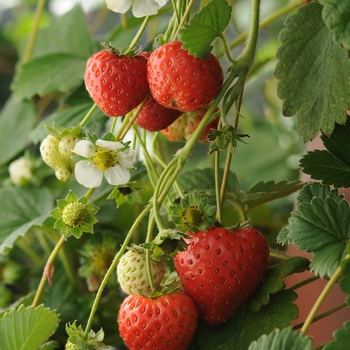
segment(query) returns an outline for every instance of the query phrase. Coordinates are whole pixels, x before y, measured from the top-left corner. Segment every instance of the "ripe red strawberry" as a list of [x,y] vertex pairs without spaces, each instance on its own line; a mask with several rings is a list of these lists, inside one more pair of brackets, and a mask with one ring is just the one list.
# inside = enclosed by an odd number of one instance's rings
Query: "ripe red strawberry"
[[114,53],[113,50],[102,50],[91,56],[87,62],[85,74],[85,85],[91,97],[104,113],[112,117],[122,116],[129,112],[139,105],[146,97],[149,91],[146,75],[147,75],[147,58],[140,56],[131,57]]
[[194,335],[197,325],[197,318],[196,309],[194,303],[185,293],[177,291],[176,293],[163,295],[154,299],[141,296],[129,295],[123,302],[120,308],[118,316],[118,322],[120,334],[124,341],[127,347],[131,350],[138,349],[149,350],[172,350],[170,349],[184,350],[188,347]]
[[223,83],[223,72],[218,60],[211,53],[208,58],[204,59],[196,58],[183,48],[181,42],[171,42],[163,45],[154,51],[149,58],[147,66],[147,77],[151,93],[158,102],[168,108],[172,108],[184,112],[195,111],[211,102],[217,95]]
[[[171,141],[185,141],[196,129],[198,125],[203,118],[207,110],[205,107],[195,112],[190,112],[184,113],[176,120],[169,126],[161,131],[164,136]],[[207,137],[212,131],[212,129],[217,129],[219,120],[219,118],[216,118],[207,125],[202,132],[200,136],[198,141],[205,143],[208,142]]]
[[245,302],[254,292],[261,282],[268,266],[269,252],[267,241],[261,233],[253,228],[244,228],[236,230],[230,230],[223,228],[213,227],[205,231],[199,231],[188,241],[189,245],[185,251],[179,252],[175,259],[175,266],[185,291],[195,303],[199,317],[211,324],[219,324],[225,322],[241,304]]
[[152,132],[159,131],[167,127],[175,121],[181,114],[181,112],[176,110],[167,108],[161,105],[160,105],[151,95],[144,105],[136,119],[136,123],[142,128]]

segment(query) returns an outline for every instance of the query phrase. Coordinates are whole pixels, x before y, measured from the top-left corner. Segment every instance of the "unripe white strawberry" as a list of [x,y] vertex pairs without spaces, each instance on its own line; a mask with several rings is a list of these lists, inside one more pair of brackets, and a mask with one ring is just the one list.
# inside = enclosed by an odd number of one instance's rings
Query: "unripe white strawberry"
[[42,142],[40,146],[40,149],[41,155],[46,164],[54,168],[55,168],[57,160],[57,156],[59,152],[59,148],[58,147],[60,140],[60,139],[52,135],[48,135]]
[[[120,260],[117,267],[117,278],[121,288],[126,294],[140,295],[140,293],[151,293],[151,288],[147,272],[146,260],[142,254],[136,250],[133,249],[124,254]],[[158,261],[151,259],[151,273],[155,289],[157,288],[161,282],[164,276],[164,265]]]
[[67,135],[63,137],[62,137],[59,142],[59,152],[63,155],[69,156],[69,157],[73,155],[72,150],[75,146],[77,139],[78,139],[77,136],[73,135]]
[[52,135],[48,135],[41,144],[40,149],[41,155],[46,164],[53,168],[55,170],[55,174],[58,179],[62,181],[67,181],[74,169],[75,162],[70,158],[73,154],[70,150],[74,148],[76,141],[76,136],[72,135],[68,135],[60,139],[57,137]]

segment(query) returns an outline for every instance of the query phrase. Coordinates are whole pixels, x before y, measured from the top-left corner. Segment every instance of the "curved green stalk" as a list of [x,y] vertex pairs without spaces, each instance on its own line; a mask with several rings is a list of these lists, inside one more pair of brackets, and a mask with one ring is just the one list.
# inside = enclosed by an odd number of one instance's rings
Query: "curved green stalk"
[[89,332],[91,328],[94,317],[97,310],[98,304],[100,300],[105,287],[107,283],[115,269],[127,246],[137,228],[144,217],[149,213],[152,208],[152,203],[149,203],[140,214],[131,227],[119,251],[115,256],[104,277],[100,285],[95,297],[90,313],[85,330],[84,337],[87,339]]
[[[341,274],[341,268],[339,265],[333,275],[327,283],[325,287],[322,291],[312,308],[303,325],[301,329],[301,335],[305,335],[311,324],[315,318],[316,315],[321,306],[331,290],[336,282],[337,282]],[[350,257],[349,253],[345,258],[346,260]]]

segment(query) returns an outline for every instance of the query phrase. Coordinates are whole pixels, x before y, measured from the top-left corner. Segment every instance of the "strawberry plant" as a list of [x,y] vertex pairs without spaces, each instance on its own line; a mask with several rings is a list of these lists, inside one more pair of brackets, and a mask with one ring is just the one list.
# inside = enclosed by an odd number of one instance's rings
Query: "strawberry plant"
[[[90,10],[77,4],[60,14],[55,13],[55,1],[39,0],[34,10],[21,2],[5,24],[0,15],[0,52],[13,52],[0,58],[0,309],[0,346],[1,350],[26,349],[231,349],[254,350],[325,349],[347,349],[350,336],[350,140],[350,63],[349,2],[345,0],[294,1],[164,0],[97,1]],[[326,331],[317,332],[320,324],[326,325]],[[27,17],[31,25],[21,26]],[[300,305],[307,296],[307,305]]]

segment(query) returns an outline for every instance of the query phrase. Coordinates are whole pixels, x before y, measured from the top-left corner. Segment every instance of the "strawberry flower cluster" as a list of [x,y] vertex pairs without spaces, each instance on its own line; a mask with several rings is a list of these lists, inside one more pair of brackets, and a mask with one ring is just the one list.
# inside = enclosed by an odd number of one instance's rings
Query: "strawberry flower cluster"
[[95,188],[100,186],[104,176],[109,184],[115,186],[122,185],[129,182],[131,176],[129,170],[133,168],[134,151],[127,146],[120,142],[107,141],[105,140],[99,139],[94,143],[88,140],[81,140],[77,142],[73,150],[74,153],[81,157],[75,166],[75,176],[78,183],[88,188]]

